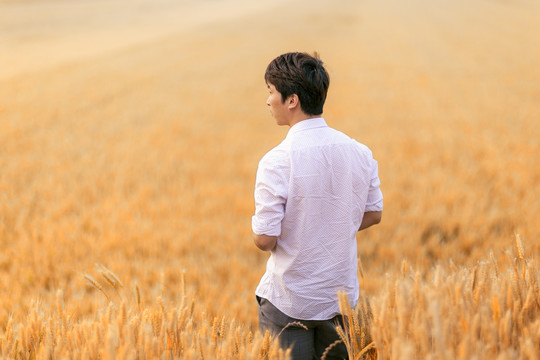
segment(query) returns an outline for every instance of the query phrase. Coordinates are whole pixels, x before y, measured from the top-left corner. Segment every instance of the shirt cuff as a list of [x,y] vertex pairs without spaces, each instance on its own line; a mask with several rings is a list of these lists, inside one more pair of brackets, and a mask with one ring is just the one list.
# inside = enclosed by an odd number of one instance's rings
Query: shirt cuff
[[381,198],[381,200],[375,203],[371,204],[366,204],[365,211],[365,212],[372,211],[382,211],[383,209],[383,201]]
[[254,234],[260,235],[277,236],[281,235],[281,223],[274,225],[270,224],[266,221],[262,220],[262,221],[257,218],[255,214],[253,217],[252,215],[252,230]]

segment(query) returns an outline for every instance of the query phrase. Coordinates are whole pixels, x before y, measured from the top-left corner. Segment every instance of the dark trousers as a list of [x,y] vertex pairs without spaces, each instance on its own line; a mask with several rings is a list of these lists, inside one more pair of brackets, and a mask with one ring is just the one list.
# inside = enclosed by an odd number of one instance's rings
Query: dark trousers
[[274,336],[278,336],[280,346],[285,349],[291,348],[291,360],[305,360],[320,359],[326,350],[330,345],[334,344],[326,355],[325,359],[348,359],[347,350],[343,342],[333,344],[340,339],[335,329],[338,324],[342,326],[342,317],[339,315],[329,320],[300,320],[292,318],[283,313],[266,299],[257,297],[259,305],[259,323],[260,329],[263,333],[267,330]]

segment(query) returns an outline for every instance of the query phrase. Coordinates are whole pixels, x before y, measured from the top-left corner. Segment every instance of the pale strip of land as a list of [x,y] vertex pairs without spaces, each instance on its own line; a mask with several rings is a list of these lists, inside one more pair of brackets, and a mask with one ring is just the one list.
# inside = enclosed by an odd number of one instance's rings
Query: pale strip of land
[[23,73],[49,68],[62,63],[71,62],[151,41],[164,36],[196,28],[218,21],[228,21],[253,12],[257,12],[279,5],[281,1],[275,1],[271,4],[259,1],[237,0],[216,1],[210,0],[197,1],[189,0],[118,0],[104,1],[80,0],[76,1],[59,0],[55,1],[0,1],[0,80]]

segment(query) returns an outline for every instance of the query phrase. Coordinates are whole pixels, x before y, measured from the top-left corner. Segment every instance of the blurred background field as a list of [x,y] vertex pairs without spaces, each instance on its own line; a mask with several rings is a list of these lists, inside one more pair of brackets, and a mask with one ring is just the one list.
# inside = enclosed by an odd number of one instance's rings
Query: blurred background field
[[[364,274],[360,284],[373,303],[388,288],[388,278],[402,273],[403,261],[427,279],[440,266],[472,267],[489,257],[506,264],[505,250],[514,243],[514,234],[519,233],[529,256],[536,258],[540,250],[540,4],[534,1],[450,0],[276,1],[271,3],[242,0],[172,1],[0,1],[0,301],[0,335],[14,324],[23,330],[35,300],[46,310],[58,313],[59,290],[72,325],[96,318],[112,301],[121,313],[122,301],[132,304],[139,288],[141,307],[152,307],[157,298],[177,307],[188,292],[196,300],[193,310],[201,319],[228,318],[259,337],[254,290],[264,271],[267,256],[252,245],[250,223],[253,210],[253,185],[258,159],[285,136],[287,129],[276,126],[265,104],[267,92],[263,77],[265,67],[275,56],[288,51],[318,51],[330,71],[331,83],[324,115],[328,123],[370,147],[379,163],[385,206],[382,224],[357,235]],[[83,274],[98,278],[101,263],[125,284],[121,294],[106,288],[107,298]]]

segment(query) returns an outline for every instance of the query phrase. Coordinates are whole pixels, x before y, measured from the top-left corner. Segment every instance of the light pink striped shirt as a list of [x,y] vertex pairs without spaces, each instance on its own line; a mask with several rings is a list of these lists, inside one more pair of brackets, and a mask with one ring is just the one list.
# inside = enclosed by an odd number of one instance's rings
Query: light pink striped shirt
[[291,127],[285,139],[262,158],[258,167],[254,194],[256,209],[251,221],[254,234],[277,236],[277,244],[267,263],[266,271],[256,290],[256,295],[267,299],[282,312],[291,317],[303,320],[327,320],[339,314],[337,291],[345,290],[351,301],[356,304],[359,294],[357,271],[357,250],[356,235],[365,211],[382,211],[383,201],[378,174],[378,166],[369,149],[346,135],[327,126],[324,118],[315,118],[302,121]]

